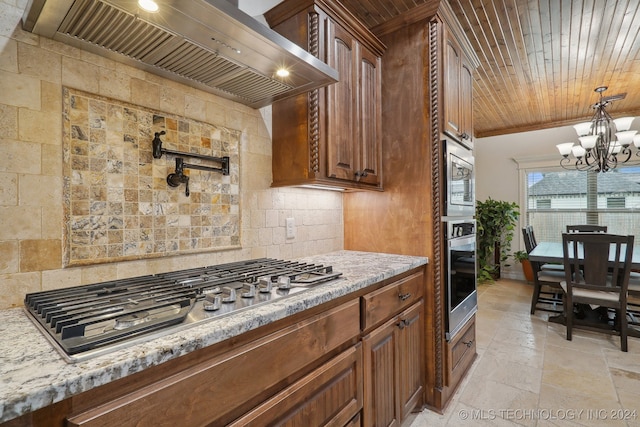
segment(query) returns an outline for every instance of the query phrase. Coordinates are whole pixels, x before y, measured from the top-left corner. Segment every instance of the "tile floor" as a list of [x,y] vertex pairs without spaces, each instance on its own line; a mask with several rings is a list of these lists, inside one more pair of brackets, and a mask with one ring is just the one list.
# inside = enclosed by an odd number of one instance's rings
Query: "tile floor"
[[621,353],[619,337],[582,330],[574,329],[572,342],[565,339],[565,326],[546,322],[549,312],[537,311],[535,315],[529,315],[532,286],[524,282],[502,279],[495,284],[479,286],[479,310],[477,316],[477,358],[443,415],[426,410],[416,415],[414,419],[406,423],[409,427],[477,425],[506,426],[640,426],[640,338],[629,338],[629,353]]

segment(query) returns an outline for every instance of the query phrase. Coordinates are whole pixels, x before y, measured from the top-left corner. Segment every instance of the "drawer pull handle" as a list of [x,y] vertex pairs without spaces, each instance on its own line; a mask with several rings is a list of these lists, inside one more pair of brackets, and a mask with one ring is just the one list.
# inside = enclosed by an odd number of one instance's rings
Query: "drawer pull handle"
[[473,344],[473,340],[469,340],[471,341],[465,342],[463,341],[462,343],[466,345],[469,349]]
[[397,325],[399,328],[400,329],[405,329],[403,328],[407,325],[405,320],[400,320],[397,324]]
[[410,298],[411,297],[411,293],[407,293],[405,294],[400,294],[398,295],[402,302],[403,301],[404,301]]

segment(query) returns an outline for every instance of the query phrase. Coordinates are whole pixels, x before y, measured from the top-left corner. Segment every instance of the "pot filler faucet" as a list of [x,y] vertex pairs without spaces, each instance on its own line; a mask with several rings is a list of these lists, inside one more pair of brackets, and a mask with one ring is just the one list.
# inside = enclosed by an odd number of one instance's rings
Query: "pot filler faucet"
[[[181,184],[186,184],[185,194],[188,198],[190,194],[188,185],[189,183],[189,176],[184,174],[184,169],[195,169],[222,173],[224,175],[229,175],[229,156],[219,157],[208,156],[195,153],[190,153],[164,149],[162,146],[163,142],[160,138],[161,135],[166,135],[165,131],[160,132],[155,132],[155,136],[152,142],[153,154],[153,158],[161,158],[163,154],[175,155],[180,157],[176,157],[176,167],[174,173],[170,173],[167,177],[167,184],[172,187],[177,187]],[[197,164],[185,163],[183,157],[188,157],[216,162],[221,164],[221,167],[215,167]]]
[[184,174],[184,160],[180,157],[175,157],[176,164],[175,173],[171,173],[167,176],[166,180],[168,185],[172,187],[177,187],[182,183],[186,184],[185,193],[187,197],[190,195],[189,188],[189,176]]

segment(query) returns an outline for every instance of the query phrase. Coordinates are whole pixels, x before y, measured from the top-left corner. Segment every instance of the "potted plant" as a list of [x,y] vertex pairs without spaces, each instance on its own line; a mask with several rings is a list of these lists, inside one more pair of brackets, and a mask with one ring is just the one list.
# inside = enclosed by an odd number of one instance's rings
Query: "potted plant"
[[513,239],[514,231],[520,214],[519,207],[515,202],[499,201],[489,198],[485,201],[476,201],[477,241],[478,283],[491,282],[500,277],[500,265],[509,266],[505,263],[509,259],[511,252],[511,243]]
[[528,258],[528,253],[522,250],[514,252],[513,257],[516,261],[521,263],[524,276],[527,281],[532,282],[534,279],[533,274],[533,269],[531,264]]

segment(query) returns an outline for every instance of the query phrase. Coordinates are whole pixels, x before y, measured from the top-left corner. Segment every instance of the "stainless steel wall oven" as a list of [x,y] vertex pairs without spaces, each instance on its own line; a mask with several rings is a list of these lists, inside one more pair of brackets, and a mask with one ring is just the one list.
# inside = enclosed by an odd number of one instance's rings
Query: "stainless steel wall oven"
[[451,340],[477,310],[476,268],[476,250],[475,219],[457,219],[447,221],[446,226],[447,233],[445,254],[446,272],[446,302],[447,306],[446,339]]
[[446,339],[451,340],[477,310],[476,271],[477,273],[476,258],[475,188],[475,179],[473,150],[453,140],[445,139],[443,143],[445,173],[446,179],[443,197],[445,210],[443,219],[446,235],[444,239],[444,276],[446,307]]

